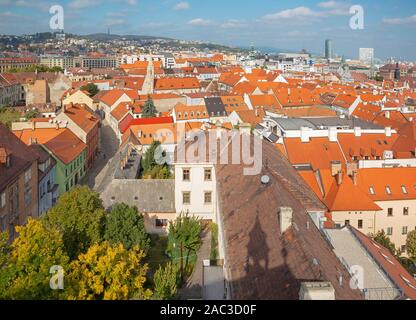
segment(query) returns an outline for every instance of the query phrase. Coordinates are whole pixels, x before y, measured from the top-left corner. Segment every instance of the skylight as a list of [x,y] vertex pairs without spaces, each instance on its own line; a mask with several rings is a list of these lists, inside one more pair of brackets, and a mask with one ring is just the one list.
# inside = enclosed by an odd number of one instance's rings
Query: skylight
[[371,195],[375,195],[375,191],[373,187],[371,187],[369,188],[370,192]]

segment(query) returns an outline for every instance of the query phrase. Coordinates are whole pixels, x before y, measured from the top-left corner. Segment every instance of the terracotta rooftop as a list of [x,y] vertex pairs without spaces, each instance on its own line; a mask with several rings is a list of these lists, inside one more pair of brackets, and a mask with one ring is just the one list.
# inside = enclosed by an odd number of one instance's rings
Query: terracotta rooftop
[[[337,258],[306,212],[313,210],[325,210],[317,199],[290,165],[272,144],[263,141],[263,167],[260,175],[244,176],[242,165],[217,165],[216,169],[220,199],[220,211],[222,215],[227,266],[231,289],[231,299],[295,300],[299,299],[299,290],[302,282],[330,282],[335,290],[336,299],[343,300],[363,299],[359,291],[351,289],[348,284],[350,277],[347,271]],[[280,207],[289,207],[293,209],[292,225],[282,233],[279,218]],[[262,184],[260,177],[266,174],[270,179],[269,184]],[[341,275],[345,281],[341,287],[339,280]]]
[[65,164],[69,164],[87,148],[87,145],[83,142],[67,128],[58,129],[52,128],[50,129],[34,129],[36,130],[29,129],[13,132],[17,137],[27,145],[29,145],[34,142],[43,145]]
[[35,161],[38,159],[37,155],[31,151],[28,147],[15,136],[7,127],[0,123],[0,157],[10,156],[10,167],[6,167],[5,163],[0,163],[0,192],[15,179]]

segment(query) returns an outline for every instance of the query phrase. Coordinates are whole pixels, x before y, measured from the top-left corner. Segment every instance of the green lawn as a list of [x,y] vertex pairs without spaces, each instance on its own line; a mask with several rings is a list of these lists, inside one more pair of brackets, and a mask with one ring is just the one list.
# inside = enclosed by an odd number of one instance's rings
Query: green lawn
[[13,122],[17,122],[22,117],[20,113],[15,111],[9,110],[11,109],[0,108],[0,123],[2,123],[6,125],[7,127],[11,128],[12,121]]
[[154,272],[158,269],[160,265],[164,265],[170,261],[170,259],[165,253],[167,248],[168,240],[167,236],[150,235],[151,241],[151,245],[146,259],[149,264],[150,269]]

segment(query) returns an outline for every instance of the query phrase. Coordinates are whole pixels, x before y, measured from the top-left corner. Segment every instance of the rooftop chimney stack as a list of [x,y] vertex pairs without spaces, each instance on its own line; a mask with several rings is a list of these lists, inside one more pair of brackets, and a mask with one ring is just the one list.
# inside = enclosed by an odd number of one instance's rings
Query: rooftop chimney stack
[[392,128],[390,127],[386,127],[385,129],[385,133],[386,137],[391,137],[392,135]]
[[362,132],[361,127],[355,127],[354,129],[354,133],[355,137],[360,137],[362,136]]

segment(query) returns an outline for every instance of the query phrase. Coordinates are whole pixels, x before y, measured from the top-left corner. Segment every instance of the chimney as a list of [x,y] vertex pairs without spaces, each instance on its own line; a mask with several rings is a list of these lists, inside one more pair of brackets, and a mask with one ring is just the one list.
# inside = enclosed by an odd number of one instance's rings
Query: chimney
[[301,127],[301,141],[302,143],[306,143],[310,141],[309,130],[309,128],[305,127]]
[[338,135],[337,128],[335,127],[330,127],[328,131],[329,138],[330,142],[337,142],[337,133]]
[[390,119],[390,111],[386,111],[385,114],[385,118]]
[[343,180],[343,174],[342,169],[341,172],[340,170],[336,176],[337,182],[337,184],[340,186],[342,184]]
[[347,163],[347,175],[351,177],[352,177],[353,173],[353,172],[357,172],[358,170],[358,163],[356,162],[350,162],[352,163]]
[[36,123],[32,118],[32,122],[31,125],[32,131],[35,131],[36,127]]
[[390,127],[386,127],[385,129],[385,133],[386,137],[391,137],[392,135],[392,128]]
[[360,137],[362,136],[362,132],[361,127],[355,127],[354,129],[354,133],[355,137]]
[[255,116],[258,117],[259,117],[259,112],[258,107],[256,107],[255,112]]
[[6,166],[6,168],[10,167],[10,160],[11,156],[10,155],[4,147],[0,147],[0,165],[2,165]]
[[291,88],[288,88],[288,96],[292,95],[291,94]]
[[138,132],[138,138],[141,138],[142,136],[142,130],[139,129]]
[[352,176],[352,180],[354,185],[356,186],[358,183],[358,171],[353,171]]
[[279,218],[280,228],[281,234],[282,234],[288,230],[292,225],[293,211],[293,209],[289,207],[281,207],[279,213]]
[[331,173],[332,177],[334,177],[340,172],[342,172],[342,165],[340,161],[332,161],[331,164]]

